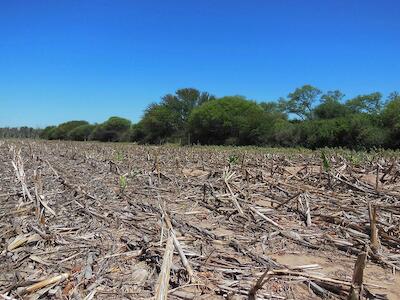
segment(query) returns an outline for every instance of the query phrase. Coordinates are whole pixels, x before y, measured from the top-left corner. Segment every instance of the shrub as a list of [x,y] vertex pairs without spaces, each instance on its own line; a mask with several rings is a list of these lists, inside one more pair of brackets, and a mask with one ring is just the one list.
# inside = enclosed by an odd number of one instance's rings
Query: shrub
[[56,139],[67,140],[69,137],[69,133],[74,129],[77,127],[90,124],[86,121],[70,121],[68,122],[62,123],[55,128],[50,134],[50,139]]
[[129,129],[131,125],[130,121],[126,119],[118,117],[110,117],[107,121],[99,125],[96,125],[91,134],[89,139],[96,140],[106,142],[113,142],[120,141],[124,135]]
[[39,137],[42,139],[51,139],[51,137],[53,134],[55,130],[56,126],[48,126],[44,128],[41,132]]
[[70,138],[69,139],[77,141],[83,141],[88,140],[92,132],[95,127],[95,125],[85,124],[87,125],[82,125],[75,128],[70,131],[68,137]]
[[389,136],[388,147],[395,148],[400,148],[400,96],[396,94],[392,98],[386,105],[382,112],[381,117],[383,124],[389,131]]
[[[148,143],[158,144],[159,143],[167,142],[169,138],[173,137],[173,136],[178,134],[181,127],[181,123],[178,116],[176,111],[169,109],[167,106],[158,104],[152,104],[146,111],[144,116],[140,122],[134,130],[137,130],[134,134],[135,138],[141,138],[141,142]],[[138,130],[140,129],[140,135]]]
[[301,123],[301,140],[303,146],[315,149],[315,148],[330,147],[344,147],[356,149],[361,149],[375,147],[380,147],[384,146],[387,140],[387,131],[379,125],[376,119],[369,115],[365,114],[356,114],[351,116],[324,120],[313,120]]
[[192,140],[204,144],[230,144],[234,143],[238,145],[261,144],[263,135],[265,128],[263,127],[266,115],[261,107],[254,102],[246,100],[246,99],[237,95],[232,97],[226,97],[216,100],[212,100],[205,103],[198,108],[194,109],[189,119],[189,129],[192,136]]

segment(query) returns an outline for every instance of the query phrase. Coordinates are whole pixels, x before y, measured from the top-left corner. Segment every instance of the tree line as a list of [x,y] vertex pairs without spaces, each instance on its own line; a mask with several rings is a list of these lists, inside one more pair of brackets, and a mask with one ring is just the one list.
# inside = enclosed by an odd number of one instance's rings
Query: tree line
[[218,98],[206,92],[202,92],[192,88],[179,89],[175,93],[163,96],[159,102],[150,104],[145,111],[140,121],[134,124],[129,120],[118,117],[112,117],[100,124],[90,124],[85,121],[70,121],[54,126],[47,127],[40,132],[40,137],[45,139],[85,141],[83,140],[135,142],[143,144],[177,143],[186,144],[276,146],[317,148],[326,147],[343,147],[355,149],[386,148],[400,148],[400,93],[394,92],[384,99],[381,93],[377,92],[346,99],[345,95],[338,90],[324,92],[310,85],[305,85],[296,89],[285,98],[259,103],[241,96],[227,96]]
[[21,127],[6,127],[0,128],[0,138],[39,138],[42,130],[38,128],[34,128],[25,126]]

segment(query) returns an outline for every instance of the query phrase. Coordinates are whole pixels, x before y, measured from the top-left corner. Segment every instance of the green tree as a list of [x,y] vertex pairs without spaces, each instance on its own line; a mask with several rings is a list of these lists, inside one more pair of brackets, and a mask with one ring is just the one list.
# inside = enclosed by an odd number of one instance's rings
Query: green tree
[[310,85],[305,85],[300,88],[298,88],[292,93],[288,94],[288,99],[285,104],[285,108],[287,113],[295,114],[303,120],[312,119],[313,106],[321,92],[320,90]]
[[50,135],[50,139],[54,139],[67,140],[69,137],[69,133],[75,128],[83,125],[87,125],[90,124],[86,121],[82,121],[78,120],[80,121],[70,121],[59,124],[51,133]]
[[130,127],[131,125],[131,121],[127,119],[119,117],[114,117],[109,118],[108,120],[101,124],[96,126],[93,130],[90,137],[91,139],[96,140],[107,142],[113,142],[120,141],[121,138]]
[[337,119],[326,119],[324,120],[312,120],[306,121],[300,124],[299,125],[301,132],[301,136],[300,143],[305,147],[311,148],[332,147],[343,146],[340,140],[343,120]]
[[55,130],[56,126],[48,126],[44,128],[41,132],[39,137],[42,139],[51,139],[49,138],[53,135],[52,134]]
[[112,117],[111,117],[105,122],[102,125],[104,128],[106,130],[118,132],[122,132],[127,130],[129,129],[131,125],[131,121],[127,119],[119,117],[114,116]]
[[80,141],[84,141],[88,140],[93,131],[96,125],[86,124],[84,125],[83,125],[76,127],[69,132],[68,138],[71,140]]
[[281,102],[276,102],[270,101],[272,102],[262,102],[259,104],[264,111],[265,113],[276,116],[276,117],[284,119],[287,119],[287,115],[285,111],[285,106],[281,104],[283,103]]
[[[136,127],[134,136],[139,142],[146,143],[162,143],[167,141],[175,135],[177,135],[182,125],[182,123],[177,111],[171,109],[165,105],[159,104],[151,104],[146,110],[144,115],[142,119]],[[141,137],[141,140],[137,139]]]
[[214,99],[215,97],[205,92],[201,92],[192,88],[184,88],[176,91],[175,95],[169,94],[163,96],[159,104],[151,104],[146,110],[139,126],[134,129],[133,139],[142,138],[136,141],[147,143],[162,143],[168,141],[176,142],[177,141],[188,140],[188,118],[192,110],[202,104]]
[[185,89],[180,89],[176,91],[176,96],[178,100],[182,105],[182,119],[185,123],[187,121],[190,114],[193,109],[208,101],[215,99],[215,97],[206,92],[201,92],[195,89],[191,88],[183,88]]
[[233,96],[231,97],[224,97],[220,99],[207,102],[192,111],[189,120],[189,126],[193,141],[205,144],[235,144],[239,145],[260,144],[262,143],[267,124],[264,112],[261,106],[240,96]]
[[346,116],[350,111],[347,106],[342,103],[341,102],[344,97],[344,94],[337,90],[333,91],[329,91],[325,94],[321,96],[321,102],[314,110],[314,116],[319,119],[329,119]]
[[344,117],[320,120],[312,120],[306,121],[300,124],[301,132],[301,137],[300,142],[302,146],[310,148],[335,147],[345,147],[355,149],[368,149],[372,147],[381,147],[385,145],[387,140],[387,131],[379,125],[378,120],[372,116],[365,114],[354,114]]
[[[0,128],[0,138],[15,137],[35,137],[40,134],[40,138],[82,140],[93,139],[103,141],[135,141],[143,143],[158,143],[184,141],[200,142],[204,144],[254,145],[301,146],[314,148],[339,146],[358,149],[363,148],[381,147],[400,148],[400,93],[392,93],[385,104],[380,93],[360,95],[343,103],[344,94],[337,90],[324,93],[310,85],[304,85],[288,95],[288,100],[281,98],[274,102],[257,103],[240,96],[226,97],[217,99],[209,94],[190,88],[177,90],[174,94],[168,94],[162,97],[160,103],[149,105],[140,121],[133,126],[129,120],[117,117],[112,117],[102,124],[92,125],[85,121],[72,121],[63,123],[57,126],[49,126],[42,130],[27,127],[15,128]],[[300,118],[292,118],[295,114]]]
[[175,93],[175,95],[169,94],[165,95],[162,99],[160,104],[165,106],[174,113],[177,118],[176,123],[184,124],[187,120],[192,110],[202,104],[216,98],[206,92],[201,92],[196,89],[190,88],[184,88],[182,89],[178,89]]
[[389,131],[390,136],[388,146],[392,148],[400,148],[400,94],[393,92],[389,97],[388,101],[383,110],[381,116],[382,121],[384,125]]
[[301,145],[301,138],[300,134],[299,125],[296,121],[291,122],[287,120],[283,119],[278,119],[273,122],[272,128],[272,135],[265,140],[265,144],[268,144],[272,146],[295,147]]
[[352,113],[361,113],[378,114],[381,110],[383,106],[382,99],[382,94],[378,92],[373,93],[364,95],[360,95],[347,101],[346,105]]
[[137,123],[132,125],[130,130],[129,141],[134,142],[145,143],[145,135],[143,127],[143,123],[141,121]]

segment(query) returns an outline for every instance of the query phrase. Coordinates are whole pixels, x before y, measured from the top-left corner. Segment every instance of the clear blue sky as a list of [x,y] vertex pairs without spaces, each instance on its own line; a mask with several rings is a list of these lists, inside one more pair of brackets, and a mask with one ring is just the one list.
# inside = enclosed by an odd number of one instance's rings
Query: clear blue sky
[[147,105],[160,99],[162,95],[183,87],[195,87],[219,96],[238,94],[260,101],[277,99],[306,83],[314,85],[323,90],[340,89],[349,97],[362,93],[380,91],[385,95],[394,90],[400,90],[400,1],[338,0],[276,0],[242,1],[228,0],[167,0],[161,1],[142,0],[102,0],[52,0],[44,1],[0,0],[0,126],[44,126],[74,119],[85,119],[91,122],[101,122],[113,114],[138,121]]

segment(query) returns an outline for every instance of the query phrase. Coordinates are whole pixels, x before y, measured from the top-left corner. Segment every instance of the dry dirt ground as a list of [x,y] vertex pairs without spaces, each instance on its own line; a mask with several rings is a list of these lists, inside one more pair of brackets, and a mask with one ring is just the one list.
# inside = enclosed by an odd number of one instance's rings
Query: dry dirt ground
[[[374,155],[356,162],[343,154],[330,152],[323,157],[320,152],[269,151],[261,149],[160,146],[18,140],[6,140],[0,143],[0,299],[288,299],[316,299],[321,298],[346,299],[351,289],[370,299],[400,299],[400,166],[397,157]],[[362,286],[352,279],[356,258],[367,256]],[[263,274],[264,282],[253,288]]]

